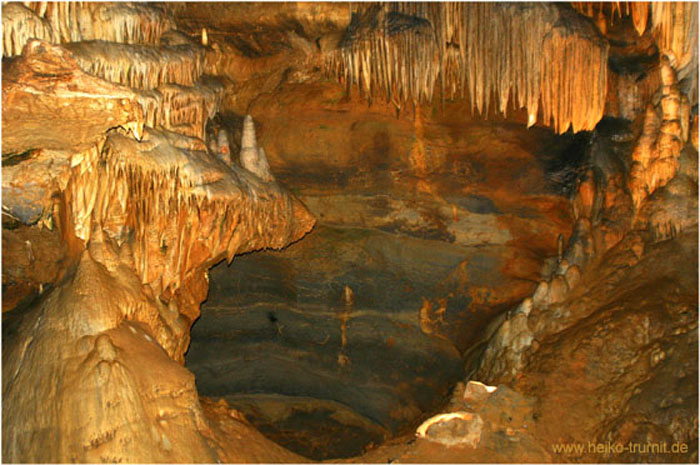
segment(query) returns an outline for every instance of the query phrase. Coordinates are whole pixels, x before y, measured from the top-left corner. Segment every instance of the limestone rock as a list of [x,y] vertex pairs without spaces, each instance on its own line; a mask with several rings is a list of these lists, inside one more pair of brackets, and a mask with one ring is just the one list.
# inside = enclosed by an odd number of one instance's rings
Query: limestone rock
[[679,174],[665,186],[659,189],[649,197],[646,204],[642,207],[636,220],[637,227],[648,229],[655,241],[666,240],[675,237],[684,231],[693,228],[697,223],[697,183],[684,174]]
[[581,273],[580,268],[576,265],[571,265],[567,270],[565,277],[567,285],[569,289],[573,289],[577,286],[581,279]]
[[548,294],[546,300],[547,304],[554,304],[562,302],[568,294],[569,288],[566,279],[562,276],[556,276],[552,278],[549,284]]
[[662,93],[658,111],[650,105],[647,107],[643,129],[633,154],[633,161],[628,180],[628,187],[631,192],[635,208],[639,209],[643,201],[658,188],[664,186],[675,176],[679,169],[679,160],[684,143],[687,138],[690,116],[687,96],[681,94],[678,88],[677,76],[669,57],[665,56],[662,60],[660,72],[663,85],[661,89]]
[[274,181],[264,149],[258,146],[255,131],[255,127],[251,116],[247,115],[244,120],[242,135],[240,157],[240,163],[244,168],[257,176],[264,181],[269,182]]
[[51,27],[47,21],[39,16],[20,2],[10,2],[2,6],[3,43],[3,56],[6,57],[20,55],[27,42],[31,39],[37,39],[47,41],[51,41],[52,37],[52,31]]
[[138,139],[143,131],[144,119],[142,110],[136,102],[136,95],[129,89],[114,85],[88,75],[81,71],[69,53],[60,47],[36,40],[30,40],[25,48],[22,56],[13,61],[11,65],[3,69],[2,92],[3,109],[2,114],[3,133],[2,138],[3,154],[20,154],[31,149],[67,150],[73,152],[90,149],[102,138],[108,129],[120,126],[130,129]]
[[71,152],[40,149],[13,156],[8,156],[3,159],[2,181],[3,201],[3,212],[10,215],[25,224],[33,224],[40,220],[43,216],[50,217],[53,205],[52,196],[65,186],[70,176]]
[[[198,400],[193,375],[180,365],[189,343],[188,330],[207,294],[206,269],[214,263],[247,249],[281,247],[307,233],[315,221],[302,205],[276,184],[262,183],[242,170],[232,171],[207,153],[203,141],[147,127],[139,141],[119,129],[109,133],[102,143],[82,152],[71,152],[65,161],[69,170],[42,170],[40,163],[50,152],[18,159],[18,167],[37,165],[36,171],[54,178],[45,181],[57,194],[58,209],[50,211],[68,247],[69,264],[75,263],[65,279],[29,310],[16,337],[4,339],[3,390],[6,401],[15,406],[3,412],[3,458],[19,461],[161,461],[172,462],[215,461],[227,454],[210,447],[213,440],[232,457],[227,441],[209,430]],[[26,386],[35,384],[42,387],[28,391]],[[60,141],[71,147],[67,138]]]
[[464,401],[471,405],[476,406],[484,403],[497,388],[494,386],[489,386],[477,381],[470,380],[467,384],[463,396]]
[[432,417],[424,422],[417,430],[416,435],[421,438],[448,446],[463,445],[474,448],[477,447],[480,441],[484,423],[480,416],[476,414],[467,412],[452,412],[454,413],[440,414]]
[[538,307],[544,305],[548,304],[548,298],[550,291],[549,289],[551,284],[547,281],[540,281],[540,282],[535,292],[532,297],[533,305]]

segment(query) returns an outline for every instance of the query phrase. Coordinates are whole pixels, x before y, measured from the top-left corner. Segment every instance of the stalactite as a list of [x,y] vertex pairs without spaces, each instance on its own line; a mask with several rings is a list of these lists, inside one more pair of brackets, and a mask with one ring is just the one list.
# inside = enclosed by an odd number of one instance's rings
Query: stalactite
[[29,7],[41,17],[48,21],[54,33],[53,42],[58,43],[92,40],[102,40],[121,43],[139,44],[158,44],[163,33],[173,27],[173,22],[163,11],[151,5],[127,2],[104,3],[100,2],[27,2]]
[[157,123],[155,127],[161,127],[188,136],[204,139],[206,122],[217,113],[222,102],[224,87],[217,81],[198,82],[194,87],[189,87],[172,84],[160,86],[157,90],[162,97],[158,111]]
[[659,48],[663,51],[672,51],[676,62],[672,64],[676,69],[680,70],[693,60],[697,60],[697,15],[697,2],[652,2],[652,23]]
[[435,85],[439,79],[442,95],[452,98],[462,94],[468,96],[473,111],[486,115],[494,107],[504,115],[510,106],[527,108],[529,126],[536,122],[541,108],[544,124],[551,125],[560,133],[572,126],[575,130],[591,130],[602,116],[607,88],[607,64],[608,45],[592,25],[576,17],[575,13],[549,4],[449,3],[424,4],[389,3],[380,7],[363,4],[357,6],[355,18],[338,50],[328,56],[326,71],[349,84],[359,87],[369,98],[381,93],[389,100],[423,102],[433,99]]
[[[134,258],[134,266],[143,282],[159,293],[167,288],[176,289],[189,278],[188,273],[205,261],[232,255],[240,249],[254,250],[263,246],[280,247],[302,228],[311,227],[312,217],[304,216],[295,219],[295,209],[283,190],[273,183],[261,184],[259,180],[242,172],[237,176],[228,169],[220,170],[201,141],[172,133],[146,129],[141,144],[129,136],[127,131],[112,132],[105,141],[87,151],[75,154],[71,160],[71,174],[64,190],[74,234],[87,244],[94,231],[102,231],[119,246],[129,240]],[[233,207],[240,214],[228,213]]]
[[203,62],[203,51],[199,46],[183,45],[169,47],[142,45],[135,45],[98,41],[88,41],[68,44],[64,46],[74,55],[78,64],[85,72],[112,82],[138,89],[152,89],[164,84],[177,84],[185,86],[193,86],[202,74]]
[[[344,45],[337,53],[330,55],[327,64],[327,69],[342,80],[358,87],[370,98],[381,94],[390,96],[398,94],[399,99],[404,102],[410,98],[417,102],[432,99],[433,89],[439,68],[436,64],[438,59],[437,46],[428,23],[424,19],[393,11],[383,13],[382,26],[376,31],[370,29],[364,24],[358,24],[357,30],[351,30],[348,36],[343,40]],[[361,15],[368,18],[377,12],[376,7],[369,6]]]
[[154,128],[159,127],[161,119],[161,109],[163,105],[163,97],[161,93],[156,90],[144,90],[140,91],[136,90],[137,97],[137,101],[143,110],[145,123],[146,126]]
[[647,28],[649,12],[649,2],[630,2],[629,4],[632,18],[635,28],[637,32],[640,36],[643,35]]
[[652,2],[647,2],[641,1],[639,2],[571,2],[571,6],[578,12],[591,18],[597,18],[602,16],[604,20],[612,24],[615,20],[626,16],[630,16],[637,32],[640,36],[643,35],[647,28],[650,7]]
[[582,39],[580,34],[565,28],[555,27],[545,39],[542,64],[542,94],[548,97],[542,99],[542,109],[545,124],[550,123],[556,132],[563,133],[571,126],[574,132],[582,130],[592,130],[603,115],[607,88],[607,47],[592,40]]
[[684,70],[681,80],[691,73],[690,91],[689,95],[692,101],[697,101],[698,79],[697,75],[698,59],[697,53],[698,23],[698,2],[618,2],[610,3],[588,2],[571,2],[573,8],[582,14],[593,18],[597,14],[602,14],[612,23],[616,16],[630,15],[637,31],[641,35],[650,27],[651,31],[662,54],[668,55],[673,61],[672,65],[679,71]]
[[2,6],[3,44],[3,56],[13,56],[20,55],[24,47],[29,40],[33,38],[49,41],[52,39],[52,30],[48,22],[20,3],[13,2]]
[[690,78],[690,83],[688,95],[693,102],[698,102],[698,2],[653,2],[651,6],[653,32],[658,46],[662,54],[668,55],[672,65],[679,73],[679,79]]

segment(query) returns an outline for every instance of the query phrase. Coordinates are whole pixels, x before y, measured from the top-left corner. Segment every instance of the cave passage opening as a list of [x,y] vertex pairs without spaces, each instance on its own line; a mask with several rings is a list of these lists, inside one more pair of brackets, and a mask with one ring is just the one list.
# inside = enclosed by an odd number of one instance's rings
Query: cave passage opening
[[[535,288],[539,276],[556,260],[557,232],[569,228],[568,198],[582,172],[592,133],[554,135],[551,131],[508,124],[477,123],[466,130],[475,138],[502,138],[489,153],[458,153],[446,157],[446,166],[430,174],[428,181],[443,189],[439,196],[411,192],[406,183],[387,187],[382,173],[376,173],[375,183],[363,181],[361,200],[350,199],[356,188],[346,180],[326,201],[318,201],[318,188],[306,190],[317,173],[293,172],[280,176],[315,213],[320,222],[307,237],[281,251],[264,251],[238,256],[231,265],[221,263],[210,271],[210,289],[199,320],[193,325],[186,365],[195,375],[199,395],[225,400],[270,439],[300,455],[317,460],[355,457],[393,437],[411,434],[419,424],[449,403],[454,387],[474,364],[489,334],[487,326]],[[405,222],[372,226],[333,222],[341,210],[351,216],[358,208],[378,222],[400,214]],[[478,222],[483,226],[482,235],[496,236],[508,228],[509,238],[485,243],[472,233]],[[522,198],[503,199],[504,192],[493,184],[513,186]],[[507,164],[511,147],[517,147],[516,163]],[[527,238],[514,236],[515,227],[528,229]],[[454,213],[454,225],[441,223]],[[522,157],[525,152],[532,165],[525,167]],[[470,170],[458,171],[455,167],[469,164]],[[469,216],[472,220],[459,222],[458,216]]]

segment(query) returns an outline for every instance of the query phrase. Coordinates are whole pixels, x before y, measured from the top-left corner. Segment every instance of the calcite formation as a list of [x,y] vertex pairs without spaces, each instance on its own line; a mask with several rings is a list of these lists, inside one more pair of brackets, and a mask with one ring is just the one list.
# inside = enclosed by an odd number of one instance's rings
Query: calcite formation
[[[358,462],[431,461],[697,461],[697,201],[698,189],[697,2],[460,3],[288,3],[271,6],[255,3],[7,2],[2,6],[3,460],[10,462],[295,462],[341,458]],[[674,455],[563,453],[555,445],[593,441],[679,443],[690,447]]]
[[561,134],[571,127],[576,131],[592,129],[602,116],[606,94],[608,45],[595,28],[556,6],[542,4],[396,3],[386,4],[380,9],[369,7],[357,14],[337,52],[330,54],[327,64],[328,71],[351,84],[357,85],[368,95],[382,94],[399,102],[432,100],[435,86],[440,78],[440,92],[447,98],[468,95],[473,110],[488,116],[490,105],[495,106],[505,115],[510,107],[527,109],[529,126],[539,120]]
[[250,115],[246,115],[243,125],[243,131],[241,143],[240,160],[241,166],[262,180],[269,182],[274,180],[274,177],[272,176],[265,152],[262,147],[258,147],[253,120]]
[[697,63],[698,14],[697,3],[691,2],[678,2],[674,3],[656,2],[650,2],[652,22],[657,42],[661,50],[671,52],[675,61],[673,65],[676,69],[680,70],[690,65],[689,73],[693,73],[697,89],[697,68]]
[[136,90],[137,99],[144,111],[144,116],[146,124],[151,127],[165,129],[195,138],[205,139],[206,124],[216,113],[222,103],[224,88],[220,81],[215,77],[209,76],[203,76],[192,86],[185,86],[174,84],[165,84],[151,90]]
[[134,92],[127,88],[111,84],[82,72],[68,52],[60,47],[33,39],[27,44],[24,54],[16,59],[12,67],[3,69],[3,110],[2,114],[3,136],[3,154],[21,153],[34,148],[80,151],[89,149],[102,138],[108,129],[119,126],[130,129],[138,138],[144,125],[143,111],[136,101]]
[[49,23],[20,2],[12,2],[3,6],[2,11],[3,35],[3,56],[13,56],[20,55],[27,42],[31,39],[38,39],[48,41],[52,41],[52,29]]
[[625,16],[631,16],[635,28],[640,37],[646,31],[649,18],[650,2],[611,2],[607,3],[599,2],[571,2],[572,7],[581,13],[595,19],[599,25],[605,27],[607,23],[611,23]]
[[449,446],[456,445],[467,445],[471,447],[477,447],[480,441],[483,425],[483,421],[479,415],[467,412],[460,411],[436,415],[427,420],[416,430],[416,437],[423,438]]
[[672,66],[669,59],[665,58],[662,62],[659,70],[661,77],[660,99],[656,108],[650,103],[647,107],[642,132],[632,156],[633,162],[630,171],[628,185],[634,204],[638,208],[647,196],[670,181],[677,174],[681,150],[688,139],[690,122],[690,105],[688,97],[679,90],[676,72]]
[[157,44],[162,34],[173,26],[170,18],[161,10],[150,5],[128,2],[103,3],[98,2],[15,2],[8,2],[3,8],[3,56],[12,56],[20,54],[25,44],[32,38],[46,40],[54,44],[92,40],[101,40],[119,43],[140,43]]
[[690,93],[692,98],[697,99],[697,74],[698,58],[697,54],[698,20],[697,2],[645,2],[571,2],[572,6],[579,12],[597,20],[598,24],[604,25],[619,20],[624,16],[630,16],[637,31],[640,36],[649,30],[654,37],[660,51],[672,57],[672,65],[682,73],[682,78],[690,77]]
[[[199,403],[192,375],[180,365],[189,343],[189,329],[207,292],[207,268],[236,254],[267,247],[279,248],[304,235],[313,225],[315,219],[288,192],[275,183],[265,183],[242,168],[222,162],[208,152],[204,141],[183,134],[203,137],[205,122],[216,113],[220,100],[212,80],[195,89],[200,75],[197,51],[185,57],[141,44],[119,47],[116,43],[78,42],[65,48],[30,39],[21,55],[3,69],[3,212],[18,222],[56,229],[66,243],[66,256],[60,276],[64,278],[27,312],[17,336],[3,346],[3,395],[6,407],[3,412],[3,459],[13,461],[155,461],[178,462],[236,460],[237,449],[223,439],[221,427],[251,429],[234,418],[217,420],[218,429],[211,429]],[[121,6],[81,7],[74,3],[39,8],[61,37],[56,41],[91,37],[85,14],[109,16],[123,10]],[[115,50],[121,62],[88,70],[94,77],[79,69],[85,53]],[[142,28],[129,18],[126,35],[106,39],[150,42],[162,31],[154,23]],[[275,447],[267,450],[279,459],[296,460],[293,454]],[[35,261],[31,242],[27,241],[27,261]],[[80,21],[82,36],[64,34],[78,29],[74,21]],[[119,74],[130,66],[140,72]],[[143,94],[156,86],[158,94]]]
[[141,44],[124,44],[102,41],[85,41],[67,44],[66,48],[75,56],[77,62],[85,72],[106,80],[138,89],[152,89],[164,84],[177,84],[185,86],[192,86],[202,74],[202,64],[203,56],[202,51],[197,48],[187,44],[166,47]]

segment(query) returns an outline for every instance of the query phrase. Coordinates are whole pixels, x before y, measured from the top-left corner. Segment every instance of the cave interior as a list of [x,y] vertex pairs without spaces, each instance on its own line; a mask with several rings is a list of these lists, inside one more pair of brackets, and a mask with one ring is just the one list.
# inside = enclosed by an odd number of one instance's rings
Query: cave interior
[[698,2],[458,3],[382,2],[3,2],[2,11],[2,461],[9,462],[169,463],[332,462],[374,463],[553,462],[698,462]]

